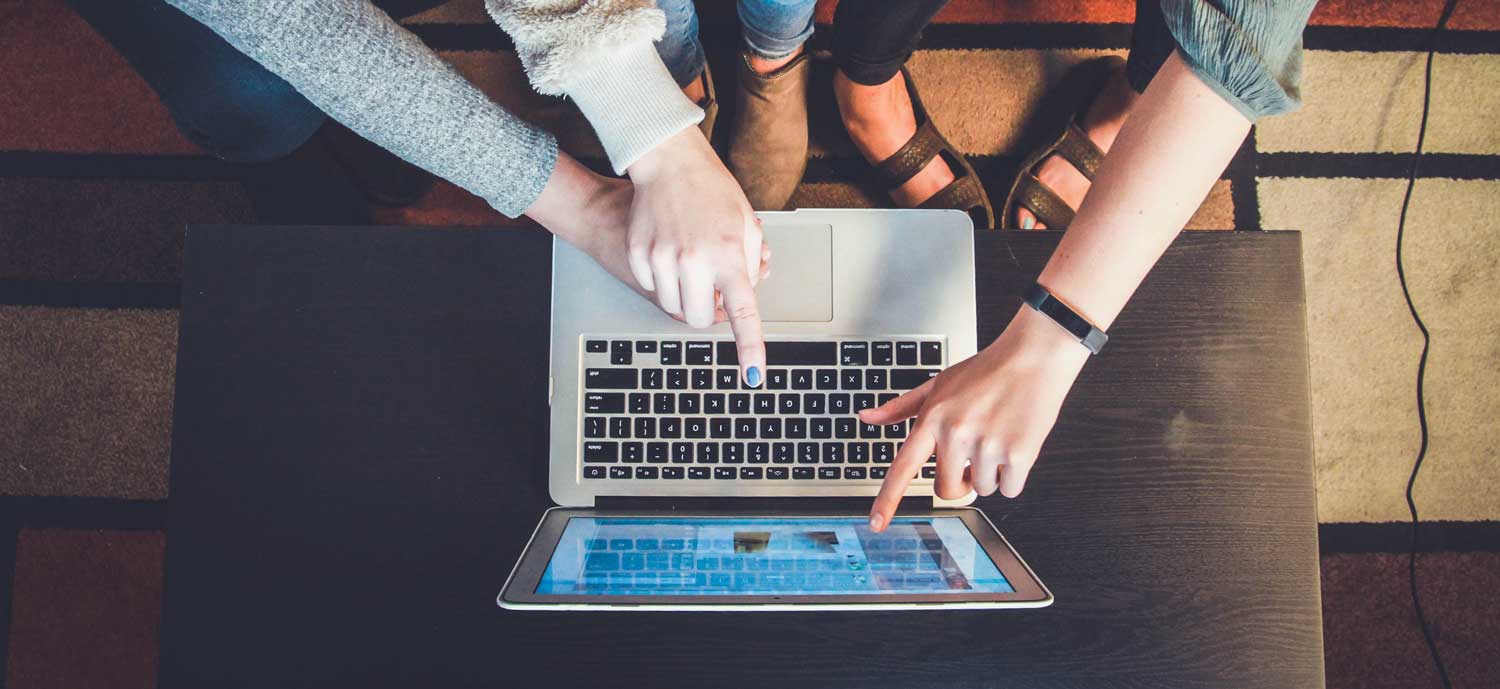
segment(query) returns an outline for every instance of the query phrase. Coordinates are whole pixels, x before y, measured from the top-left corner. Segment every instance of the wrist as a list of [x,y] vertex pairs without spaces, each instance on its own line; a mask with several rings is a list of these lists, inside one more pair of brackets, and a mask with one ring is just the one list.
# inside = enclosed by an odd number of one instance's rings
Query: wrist
[[1090,356],[1089,350],[1061,326],[1046,316],[1023,304],[996,342],[1006,341],[1007,348],[1023,353],[1029,358],[1051,365],[1062,365],[1080,369]]
[[639,157],[627,170],[632,183],[639,185],[648,184],[658,179],[662,179],[705,155],[705,148],[708,154],[712,154],[703,136],[696,128],[690,127],[670,136]]

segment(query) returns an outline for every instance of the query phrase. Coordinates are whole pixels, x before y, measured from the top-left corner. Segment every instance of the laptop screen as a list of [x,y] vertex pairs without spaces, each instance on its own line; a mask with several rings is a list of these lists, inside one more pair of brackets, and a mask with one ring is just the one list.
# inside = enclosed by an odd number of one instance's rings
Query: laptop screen
[[962,520],[955,517],[897,517],[883,533],[873,533],[861,518],[779,518],[693,517],[627,518],[571,517],[536,589],[537,594],[595,595],[606,596],[928,594],[1009,593],[1015,591]]

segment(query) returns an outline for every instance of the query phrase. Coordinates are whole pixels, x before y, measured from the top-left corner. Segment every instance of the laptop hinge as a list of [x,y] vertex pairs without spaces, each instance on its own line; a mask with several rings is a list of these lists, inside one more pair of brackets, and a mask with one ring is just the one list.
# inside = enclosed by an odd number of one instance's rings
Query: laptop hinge
[[[744,512],[751,513],[772,511],[776,512],[803,511],[823,513],[834,512],[860,515],[868,513],[872,504],[870,497],[799,497],[795,498],[777,497],[743,498],[682,496],[678,497],[596,496],[596,507],[604,509],[637,510],[666,510]],[[930,497],[912,496],[904,498],[898,510],[926,511],[934,508]]]

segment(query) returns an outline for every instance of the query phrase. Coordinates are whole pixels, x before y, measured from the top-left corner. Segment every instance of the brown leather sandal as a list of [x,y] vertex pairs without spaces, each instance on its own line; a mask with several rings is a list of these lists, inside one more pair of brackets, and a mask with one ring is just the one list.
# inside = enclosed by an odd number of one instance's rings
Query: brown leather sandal
[[1002,209],[1002,225],[1012,223],[1019,205],[1027,208],[1050,229],[1064,229],[1073,220],[1074,210],[1050,188],[1036,177],[1035,169],[1044,160],[1055,152],[1092,182],[1105,155],[1078,124],[1113,74],[1124,66],[1124,60],[1113,55],[1084,62],[1074,67],[1064,81],[1062,91],[1070,107],[1064,111],[1070,113],[1060,131],[1048,139],[1048,143],[1032,153],[1023,161],[1009,191]]
[[922,209],[956,209],[968,212],[978,228],[995,228],[995,218],[992,206],[976,172],[959,151],[940,133],[923,106],[915,85],[907,69],[903,67],[900,73],[905,82],[917,123],[917,131],[897,152],[872,168],[873,181],[889,194],[921,171],[933,159],[941,156],[955,174],[955,180],[917,206]]

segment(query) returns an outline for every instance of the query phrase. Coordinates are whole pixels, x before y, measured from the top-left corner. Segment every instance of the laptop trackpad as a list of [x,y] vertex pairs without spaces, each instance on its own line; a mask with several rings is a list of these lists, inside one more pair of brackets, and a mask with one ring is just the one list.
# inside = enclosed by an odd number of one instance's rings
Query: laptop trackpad
[[832,320],[832,269],[831,226],[823,224],[766,225],[763,236],[772,249],[771,276],[759,284],[757,291],[763,321],[796,322],[827,322]]

